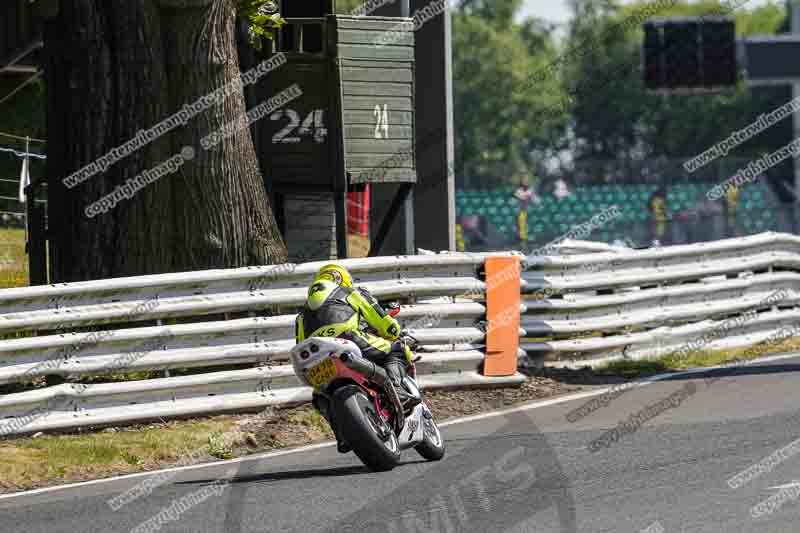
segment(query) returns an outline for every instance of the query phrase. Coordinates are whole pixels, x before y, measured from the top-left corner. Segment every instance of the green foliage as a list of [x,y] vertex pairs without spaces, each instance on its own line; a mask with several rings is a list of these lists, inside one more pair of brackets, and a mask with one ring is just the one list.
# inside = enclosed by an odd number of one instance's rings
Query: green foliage
[[[24,229],[0,227],[0,289],[5,288],[24,286],[28,286],[27,259],[25,252],[25,244],[26,238]],[[19,331],[11,334],[6,334],[0,335],[0,339],[7,337],[10,338],[15,338],[19,335]],[[12,194],[16,194],[15,190]]]
[[481,18],[487,23],[500,29],[510,27],[514,24],[514,16],[522,6],[524,0],[462,0],[459,7],[467,14]]
[[208,440],[208,444],[209,454],[220,459],[230,459],[233,455],[233,451],[230,443],[226,441],[224,434],[220,432],[214,432],[209,435]]
[[453,48],[454,111],[456,146],[456,166],[459,185],[489,187],[504,184],[531,170],[531,166],[555,146],[555,139],[565,124],[565,114],[541,116],[560,101],[560,88],[556,79],[545,80],[535,90],[519,91],[529,74],[545,66],[554,54],[555,45],[548,29],[536,20],[521,24],[513,23],[513,14],[520,3],[515,0],[496,0],[492,2],[464,2],[464,8],[453,15]]
[[336,0],[335,5],[337,15],[338,14],[346,15],[350,13],[356,8],[363,3],[363,0]]
[[328,423],[318,411],[311,409],[303,409],[289,416],[289,423],[306,427],[324,433],[328,433],[331,431]]
[[652,360],[614,360],[597,369],[597,373],[601,375],[613,375],[631,378],[662,373],[669,370],[668,366],[660,361]]
[[[659,166],[675,164],[706,149],[724,136],[792,98],[786,87],[749,88],[745,84],[716,94],[662,96],[648,93],[643,86],[641,68],[642,14],[669,3],[645,0],[629,3],[616,0],[571,0],[570,5],[574,16],[563,42],[558,43],[546,23],[537,19],[515,20],[519,0],[461,0],[453,18],[453,58],[457,178],[459,187],[490,187],[513,184],[522,172],[553,178],[554,174],[564,175],[556,165],[563,157],[600,178],[599,161],[606,161],[621,174],[640,177],[634,170],[646,162]],[[723,3],[712,0],[691,1],[677,0],[673,6],[654,13],[651,17],[717,15],[727,5],[742,5],[733,12],[739,35],[770,34],[787,30],[785,3],[777,0],[753,7],[738,0]],[[786,120],[739,147],[733,156],[743,158],[773,150],[791,138],[791,120]]]
[[[576,161],[613,160],[621,163],[654,158],[680,158],[701,152],[731,132],[744,126],[762,113],[786,102],[786,91],[781,87],[751,90],[743,84],[736,88],[713,95],[653,95],[644,90],[640,65],[641,24],[622,24],[632,15],[653,2],[648,0],[615,8],[597,0],[584,0],[577,5],[585,16],[578,16],[570,27],[567,49],[580,49],[563,67],[563,90],[569,94],[567,109],[571,115],[575,138],[572,144]],[[761,33],[775,33],[784,22],[785,14],[782,5],[770,4],[749,10],[744,6],[733,13],[740,34]],[[680,2],[654,16],[697,16],[717,12],[721,9],[718,2],[706,1],[692,3]],[[787,121],[742,146],[736,155],[743,156],[763,151],[785,135]]]
[[278,12],[279,9],[277,3],[273,0],[238,0],[237,11],[238,15],[248,21],[250,42],[256,49],[261,49],[261,44],[262,38],[274,39],[275,32],[281,28],[286,22]]
[[125,462],[130,465],[139,465],[143,464],[143,460],[136,455],[131,453],[126,450],[121,450],[120,455]]
[[[44,81],[40,78],[29,85],[0,105],[0,132],[23,137],[28,136],[40,139],[46,139],[46,94]],[[8,179],[15,180],[19,177],[22,160],[9,153],[0,153],[0,179]],[[30,169],[32,179],[36,179],[45,175],[46,165],[45,160],[35,159],[30,159]],[[25,151],[25,141],[0,136],[0,146],[11,148],[20,151]],[[17,191],[15,184],[0,182],[0,196],[16,197]],[[30,150],[34,153],[45,153],[46,145],[38,142],[30,142]]]

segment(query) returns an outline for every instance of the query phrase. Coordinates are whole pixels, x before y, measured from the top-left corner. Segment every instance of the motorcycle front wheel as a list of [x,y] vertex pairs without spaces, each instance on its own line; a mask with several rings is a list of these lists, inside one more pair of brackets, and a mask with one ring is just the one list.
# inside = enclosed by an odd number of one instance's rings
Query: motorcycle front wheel
[[392,427],[377,413],[374,403],[360,387],[352,385],[348,385],[337,390],[334,395],[334,407],[336,415],[336,420],[343,438],[351,447],[354,452],[367,467],[375,471],[385,471],[393,469],[399,463],[401,453],[397,437]]
[[425,408],[423,419],[423,441],[414,448],[425,459],[431,461],[438,461],[444,456],[446,447],[444,439],[431,413]]

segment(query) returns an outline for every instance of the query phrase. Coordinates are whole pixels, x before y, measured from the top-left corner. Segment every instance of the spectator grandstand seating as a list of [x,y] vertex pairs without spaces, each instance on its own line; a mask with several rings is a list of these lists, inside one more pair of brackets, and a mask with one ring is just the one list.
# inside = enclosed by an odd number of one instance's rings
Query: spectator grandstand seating
[[[573,195],[560,200],[548,193],[541,194],[541,204],[532,203],[529,207],[528,225],[531,242],[541,244],[563,235],[576,225],[587,222],[595,215],[615,205],[619,207],[621,215],[611,223],[592,232],[591,239],[608,242],[628,238],[640,243],[648,243],[651,215],[647,203],[658,185],[636,184],[605,184],[573,187]],[[458,190],[456,196],[457,215],[481,215],[507,239],[507,245],[516,242],[516,231],[518,202],[513,197],[513,188],[500,188],[492,190]],[[745,185],[740,191],[736,216],[737,230],[742,234],[751,234],[771,230],[780,231],[773,200],[767,183],[759,181]],[[706,194],[716,183],[690,182],[669,185],[667,189],[667,211],[670,219],[676,219],[678,214],[688,215],[706,200]]]

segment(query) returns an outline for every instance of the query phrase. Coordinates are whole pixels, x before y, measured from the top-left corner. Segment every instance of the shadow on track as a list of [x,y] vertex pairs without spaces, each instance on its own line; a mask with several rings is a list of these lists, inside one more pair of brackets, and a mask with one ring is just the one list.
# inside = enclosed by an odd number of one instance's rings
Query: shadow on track
[[[288,480],[352,476],[370,474],[375,474],[361,464],[353,466],[299,470],[244,475],[238,474],[230,480],[230,484],[274,482]],[[175,485],[200,485],[212,483],[218,479],[214,478],[212,479],[202,479],[176,482]],[[397,468],[427,462],[422,460],[403,461]]]

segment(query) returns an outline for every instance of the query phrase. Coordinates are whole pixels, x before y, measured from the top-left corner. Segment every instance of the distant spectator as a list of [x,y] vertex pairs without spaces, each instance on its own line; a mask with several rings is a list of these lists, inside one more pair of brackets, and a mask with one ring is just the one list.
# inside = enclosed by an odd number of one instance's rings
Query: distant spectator
[[651,245],[658,246],[662,244],[666,231],[668,218],[666,206],[667,193],[665,187],[661,185],[651,196],[648,205],[650,211],[651,223]]
[[557,199],[561,200],[571,195],[571,193],[566,182],[563,178],[559,178],[554,184],[553,194]]
[[456,250],[460,252],[466,252],[466,246],[464,236],[464,230],[461,222],[457,223],[455,228],[456,246]]
[[485,231],[480,227],[486,223],[483,218],[475,215],[466,215],[461,217],[460,224],[463,232],[462,237],[464,241],[463,248],[471,250],[483,247],[488,246],[489,240]]
[[537,204],[541,203],[541,200],[538,196],[534,188],[530,186],[530,181],[529,176],[523,175],[520,179],[520,185],[514,194],[515,198],[520,201],[520,208],[527,208],[530,202]]
[[738,236],[737,225],[737,211],[739,195],[739,190],[735,187],[731,187],[727,192],[725,198],[724,207],[726,218],[726,237],[734,237]]
[[530,186],[529,178],[527,175],[523,175],[520,180],[520,187],[515,191],[514,196],[519,201],[519,210],[517,219],[518,229],[518,239],[524,248],[528,242],[528,207],[531,202],[537,204],[541,203],[541,199],[537,195],[535,190]]
[[704,196],[701,196],[702,200],[698,205],[698,216],[697,233],[693,240],[695,242],[709,241],[724,238],[726,230],[725,212],[726,208],[723,200],[711,200]]
[[675,214],[673,218],[681,224],[684,234],[680,240],[686,242],[701,242],[720,239],[724,237],[725,227],[724,207],[722,201],[708,199],[702,192],[698,192],[692,207],[683,210]]

